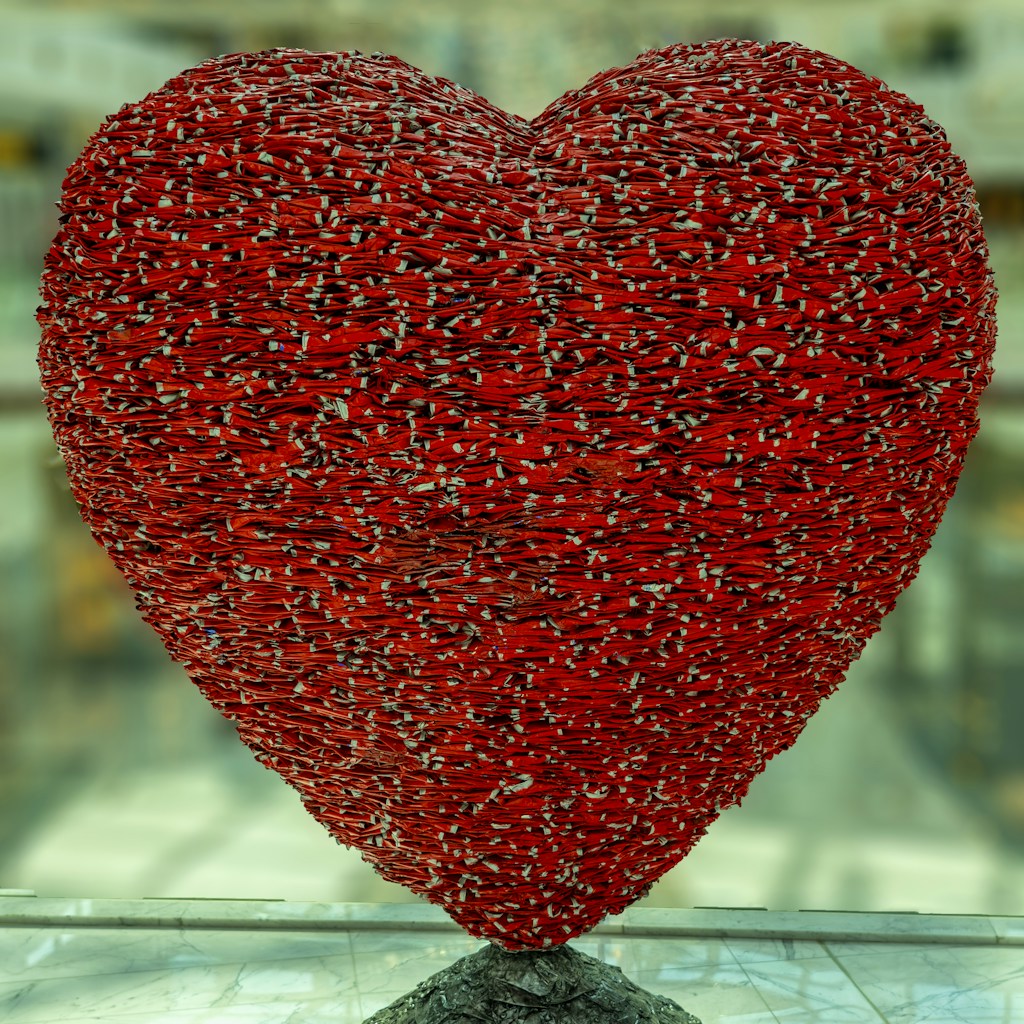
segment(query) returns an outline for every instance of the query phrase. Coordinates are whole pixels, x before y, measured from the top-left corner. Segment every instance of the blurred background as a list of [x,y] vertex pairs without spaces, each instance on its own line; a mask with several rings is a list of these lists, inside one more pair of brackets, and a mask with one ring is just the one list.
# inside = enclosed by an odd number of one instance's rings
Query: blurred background
[[742,806],[726,812],[693,854],[656,885],[647,904],[1024,914],[1024,7],[1016,0],[821,3],[570,0],[491,4],[477,0],[301,0],[220,4],[209,0],[6,3],[0,11],[0,889],[31,889],[41,895],[226,897],[405,901],[415,897],[381,880],[352,852],[336,846],[279,778],[259,767],[137,617],[128,591],[78,518],[45,420],[36,373],[36,292],[43,254],[56,228],[56,202],[64,170],[104,116],[209,55],[279,46],[392,52],[428,71],[457,80],[511,111],[532,116],[563,91],[651,46],[727,36],[793,40],[834,53],[915,98],[944,126],[977,185],[1001,295],[996,377],[983,403],[982,426],[957,493],[918,578],[850,674],[791,751],[773,761]]

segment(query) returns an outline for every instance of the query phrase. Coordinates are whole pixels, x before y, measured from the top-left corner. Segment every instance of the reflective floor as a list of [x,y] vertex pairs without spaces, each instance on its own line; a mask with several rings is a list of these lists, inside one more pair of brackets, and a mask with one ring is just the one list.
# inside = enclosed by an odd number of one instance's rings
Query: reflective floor
[[[0,1019],[9,1024],[104,1022],[111,1024],[355,1024],[458,958],[481,948],[430,907],[186,901],[96,901],[48,900],[0,896]],[[707,1024],[965,1024],[1021,1024],[1024,1020],[1024,918],[934,918],[916,915],[776,914],[768,912],[690,911],[632,909],[572,945],[615,965],[641,986],[672,998]]]

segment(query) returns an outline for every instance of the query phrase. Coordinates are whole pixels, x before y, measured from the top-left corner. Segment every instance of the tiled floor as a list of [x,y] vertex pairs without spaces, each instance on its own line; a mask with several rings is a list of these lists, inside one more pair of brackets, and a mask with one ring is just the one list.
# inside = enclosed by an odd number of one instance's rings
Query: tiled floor
[[[482,946],[459,931],[436,908],[416,905],[304,904],[213,901],[72,901],[0,896],[0,1020],[8,1024],[356,1024],[438,970]],[[1024,919],[941,918],[913,915],[773,914],[768,912],[639,910],[611,919],[573,946],[615,965],[641,986],[671,998],[709,1024],[1024,1024]]]

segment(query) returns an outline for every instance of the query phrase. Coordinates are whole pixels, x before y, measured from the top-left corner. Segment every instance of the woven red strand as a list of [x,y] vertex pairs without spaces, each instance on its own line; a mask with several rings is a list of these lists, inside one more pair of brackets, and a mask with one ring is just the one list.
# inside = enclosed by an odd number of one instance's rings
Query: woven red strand
[[41,368],[49,414],[83,517],[135,590],[142,615],[260,759],[296,788],[313,816],[389,878],[442,905],[469,931],[512,949],[560,944],[628,905],[689,851],[721,809],[738,801],[769,758],[790,745],[912,577],[955,484],[990,369],[995,294],[972,184],[941,130],[913,102],[833,57],[795,45],[721,41],[653,50],[565,95],[531,122],[501,112],[473,93],[389,57],[282,50],[209,60],[107,119],[69,170],[43,280]]

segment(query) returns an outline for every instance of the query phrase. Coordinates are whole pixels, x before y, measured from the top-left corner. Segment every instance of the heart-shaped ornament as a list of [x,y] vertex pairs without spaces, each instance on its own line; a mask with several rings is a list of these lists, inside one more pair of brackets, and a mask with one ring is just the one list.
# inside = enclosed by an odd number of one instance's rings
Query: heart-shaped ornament
[[470,932],[513,950],[562,943],[643,895],[797,735],[914,575],[956,481],[989,374],[995,294],[972,183],[938,127],[911,101],[833,57],[800,46],[722,41],[651,51],[565,95],[531,122],[502,112],[471,92],[390,57],[280,51],[210,59],[106,120],[69,171],[43,281],[41,370],[51,422],[85,520],[133,587],[143,616],[260,759],[298,790],[312,815],[387,877],[442,905]]

